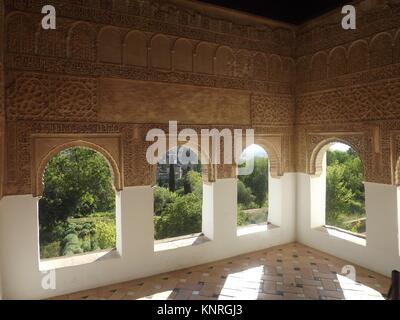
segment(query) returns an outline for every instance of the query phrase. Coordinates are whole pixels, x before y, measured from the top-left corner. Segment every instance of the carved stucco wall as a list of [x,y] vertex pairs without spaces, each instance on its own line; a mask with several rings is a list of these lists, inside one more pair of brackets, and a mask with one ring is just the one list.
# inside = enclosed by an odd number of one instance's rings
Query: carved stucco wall
[[[42,31],[40,10],[45,1],[28,1],[6,0],[5,43],[6,87],[6,122],[7,143],[5,195],[35,193],[34,163],[40,162],[32,151],[32,137],[38,135],[73,136],[78,140],[87,135],[119,135],[121,143],[119,169],[125,186],[153,184],[154,168],[147,164],[145,157],[148,144],[144,139],[148,130],[155,127],[167,130],[167,120],[178,120],[181,128],[189,127],[199,131],[203,128],[255,128],[257,142],[264,146],[274,161],[273,174],[278,175],[291,171],[315,173],[318,148],[336,139],[350,144],[361,154],[365,168],[365,181],[396,183],[396,169],[399,156],[400,104],[400,38],[400,4],[391,1],[389,6],[359,4],[358,31],[343,31],[340,27],[341,15],[336,13],[317,19],[297,28],[283,24],[181,0],[159,1],[77,1],[54,0],[58,15],[56,31]],[[207,179],[231,177],[236,173],[231,165],[204,169]],[[48,145],[39,143],[44,153]]]
[[[283,173],[289,163],[281,164],[284,152],[290,152],[290,136],[295,114],[292,84],[295,72],[293,28],[280,23],[259,21],[224,11],[220,12],[189,2],[173,1],[169,3],[153,1],[93,1],[89,3],[78,1],[54,1],[53,5],[57,8],[57,31],[43,31],[40,26],[42,1],[28,2],[5,0],[7,12],[6,23],[6,41],[7,85],[6,89],[7,153],[6,194],[36,193],[40,174],[34,164],[42,162],[32,150],[32,137],[44,135],[62,136],[71,134],[78,140],[87,135],[120,135],[123,161],[119,164],[125,186],[148,185],[154,181],[154,168],[147,164],[145,136],[149,129],[156,127],[167,131],[167,120],[178,120],[181,127],[189,126],[199,132],[203,128],[247,128],[259,125],[261,135],[272,138],[275,150],[279,150],[275,168],[277,175]],[[218,166],[206,169],[205,177],[209,180],[235,176],[234,166]],[[36,147],[44,154],[50,151],[48,145],[39,141]]]
[[330,141],[341,141],[349,144],[358,151],[363,161],[365,181],[390,184],[396,182],[396,164],[400,154],[396,143],[400,126],[400,5],[400,1],[368,1],[357,2],[357,30],[344,31],[340,23],[342,16],[339,9],[331,14],[314,20],[300,27],[297,33],[296,62],[296,145],[297,171],[314,174],[320,163],[315,162],[318,149]]

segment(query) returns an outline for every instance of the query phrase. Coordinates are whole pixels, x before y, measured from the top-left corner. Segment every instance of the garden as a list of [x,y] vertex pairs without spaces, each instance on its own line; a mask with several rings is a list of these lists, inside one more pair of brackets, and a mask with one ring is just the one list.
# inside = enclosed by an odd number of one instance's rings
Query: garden
[[42,259],[64,256],[105,249],[114,248],[116,243],[115,220],[115,192],[113,188],[110,168],[104,157],[93,150],[82,148],[71,148],[61,152],[50,160],[44,173],[44,190],[43,195],[39,202],[39,223],[40,245],[40,255]]
[[[61,152],[50,160],[44,174],[44,192],[39,204],[40,255],[42,259],[66,256],[99,250],[116,248],[115,202],[115,192],[113,188],[111,171],[107,162],[103,156],[92,150],[83,148],[71,148]],[[200,165],[163,164],[158,166],[157,175],[157,184],[154,188],[154,236],[156,240],[178,237],[202,232],[202,217],[203,185]],[[361,160],[353,150],[327,150],[326,220],[326,224],[357,233],[365,233],[365,219],[364,188],[362,180],[363,172]],[[268,220],[268,158],[256,156],[254,160],[254,170],[250,175],[238,177],[237,184],[237,223],[239,227],[257,224],[265,224]]]

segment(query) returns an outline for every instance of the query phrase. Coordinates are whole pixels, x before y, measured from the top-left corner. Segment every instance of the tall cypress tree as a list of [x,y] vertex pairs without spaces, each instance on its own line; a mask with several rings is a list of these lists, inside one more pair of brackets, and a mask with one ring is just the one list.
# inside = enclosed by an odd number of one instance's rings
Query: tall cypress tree
[[175,169],[174,164],[170,164],[169,167],[169,189],[171,192],[175,192],[176,188],[175,181]]

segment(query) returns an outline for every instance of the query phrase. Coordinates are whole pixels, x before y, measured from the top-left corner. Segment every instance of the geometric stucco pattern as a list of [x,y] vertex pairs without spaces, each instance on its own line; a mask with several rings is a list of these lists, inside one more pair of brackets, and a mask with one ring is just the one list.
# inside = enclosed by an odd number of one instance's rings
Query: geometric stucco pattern
[[[357,11],[357,30],[348,32],[343,30],[337,21],[341,21],[342,16],[339,9],[328,16],[318,18],[299,28],[296,35],[298,42],[296,50],[297,56],[303,56],[312,55],[320,51],[329,50],[341,46],[354,49],[354,52],[363,52],[350,44],[361,39],[371,41],[375,40],[380,33],[387,33],[395,38],[396,32],[399,27],[398,21],[400,16],[399,5],[399,1],[395,0],[388,0],[386,1],[361,1],[355,4]],[[379,37],[379,41],[375,42],[377,50],[373,51],[377,53],[385,46],[380,44],[386,41]],[[387,60],[389,56],[387,54],[383,62]],[[364,61],[360,59],[361,64]],[[352,59],[352,56],[347,57]]]
[[400,72],[399,15],[400,3],[396,1],[378,2],[365,1],[356,5],[358,17],[357,32],[348,32],[332,21],[340,21],[340,12],[316,19],[300,28],[297,32],[298,45],[296,49],[297,55],[296,110],[296,138],[295,151],[297,162],[297,171],[314,173],[316,169],[314,152],[318,151],[318,147],[334,140],[339,140],[352,145],[359,153],[363,160],[365,181],[390,184],[398,183],[397,177],[399,172],[397,165],[399,156],[395,142],[400,125],[400,84],[399,80]]
[[9,121],[22,120],[58,120],[68,119],[72,121],[88,121],[95,120],[96,116],[97,82],[95,79],[89,79],[59,76],[34,74],[30,73],[14,73],[14,79],[8,79],[11,83],[7,89],[7,118]]
[[107,161],[112,173],[112,178],[115,190],[120,191],[123,189],[122,156],[122,149],[121,136],[108,134],[104,135],[82,135],[78,140],[76,136],[66,135],[57,135],[53,134],[47,135],[32,135],[32,162],[31,166],[32,188],[32,195],[37,196],[42,195],[44,187],[43,182],[43,176],[49,161],[60,152],[67,149],[77,147],[83,147],[92,149],[101,154]]
[[[43,158],[35,152],[34,142],[44,138],[45,143],[40,148],[44,154],[51,153],[55,144],[46,142],[50,138],[60,141],[60,146],[86,145],[100,146],[103,154],[110,154],[109,161],[118,163],[118,171],[122,175],[119,181],[123,181],[124,186],[134,186],[153,185],[155,177],[154,167],[147,162],[146,152],[151,142],[145,142],[146,135],[149,130],[157,126],[149,124],[103,123],[74,122],[21,121],[8,121],[7,126],[8,137],[7,154],[6,195],[37,193],[41,189],[31,183],[42,179],[36,175],[38,163],[43,163]],[[232,165],[220,165],[213,167],[203,166],[203,180],[212,182],[216,179],[233,178],[236,174],[236,167]],[[276,154],[274,150],[280,150],[280,139],[276,139],[267,149],[274,160],[274,166],[273,171],[278,175],[278,170],[281,166],[280,162],[282,158],[281,154]],[[116,136],[120,137],[118,144],[113,146],[103,141],[108,136],[110,141]],[[123,155],[121,160],[112,156],[116,153],[115,149]],[[200,132],[202,126],[196,126],[195,131]],[[115,187],[120,188],[122,182],[117,182]],[[159,126],[167,132],[169,132],[165,126]],[[223,148],[221,148],[221,156],[223,156]]]
[[366,134],[362,132],[336,132],[333,137],[331,132],[330,134],[324,133],[313,133],[311,132],[307,134],[307,156],[309,160],[309,168],[308,173],[312,174],[316,174],[321,171],[322,157],[321,151],[328,145],[333,142],[343,142],[349,145],[359,154],[364,166],[364,175],[367,180],[370,180],[368,175],[372,173],[370,165],[370,161],[369,154],[370,151],[365,140]]
[[[299,96],[297,100],[297,119],[298,123],[311,123],[330,122],[334,121],[339,122],[355,121],[396,119],[400,119],[400,79],[389,80],[367,85],[336,89],[323,92],[313,93]],[[343,112],[343,106],[346,106],[346,112]]]
[[252,103],[251,101],[252,108],[251,112],[252,120],[252,125],[274,124],[279,125],[292,125],[294,122],[295,109],[294,100],[292,96],[277,96],[254,94],[256,95],[252,95]]
[[[149,175],[150,169],[146,166],[147,162],[138,160],[142,153],[140,148],[140,144],[134,145],[135,132],[139,130],[138,126],[118,124],[82,123],[76,123],[60,122],[56,123],[44,122],[34,122],[19,121],[17,122],[8,122],[7,127],[8,136],[7,155],[6,194],[30,194],[32,189],[31,167],[33,163],[38,163],[43,159],[32,159],[32,137],[44,135],[57,137],[60,136],[67,136],[71,139],[99,145],[105,145],[100,141],[108,136],[110,137],[121,136],[121,145],[110,146],[106,144],[104,148],[110,155],[115,154],[115,149],[124,150],[121,161],[123,167],[119,169],[124,175],[123,179],[125,185],[147,185],[151,178]],[[89,139],[84,137],[95,136]],[[101,137],[96,140],[96,136]],[[138,179],[141,181],[134,181]]]
[[[256,49],[263,52],[282,53],[289,55],[293,48],[292,43],[295,37],[292,27],[279,23],[258,23],[253,20],[246,21],[249,23],[237,22],[238,20],[216,15],[212,8],[204,6],[199,10],[197,4],[171,1],[147,0],[140,1],[136,0],[126,1],[113,0],[107,1],[90,1],[89,6],[86,2],[76,1],[56,0],[52,3],[59,8],[56,15],[68,21],[75,21],[96,22],[97,26],[112,25],[122,29],[129,28],[146,29],[147,32],[157,32],[161,31],[171,35],[185,35],[190,38],[199,37],[201,41],[211,42],[218,35],[218,42],[224,45],[241,45],[245,49]],[[16,0],[5,0],[7,8],[11,11],[23,11],[37,14],[45,1],[23,2]]]
[[[357,124],[353,123],[338,125],[315,125],[300,129],[296,138],[298,145],[296,149],[297,157],[297,171],[312,174],[317,174],[321,172],[322,156],[320,153],[329,144],[335,142],[340,142],[348,144],[359,154],[363,164],[364,170],[364,181],[388,184],[391,184],[395,173],[392,167],[391,153],[395,152],[393,147],[390,146],[391,142],[390,134],[386,134],[382,127],[389,126],[397,127],[399,122],[386,122],[382,125],[370,124]],[[303,152],[297,150],[307,150]]]
[[[148,165],[145,158],[148,145],[145,138],[148,129],[165,125],[156,121],[157,113],[148,121],[136,121],[140,106],[131,103],[132,88],[140,88],[139,84],[176,85],[180,93],[192,92],[191,101],[196,107],[190,119],[194,130],[231,127],[238,123],[240,128],[255,128],[257,142],[266,147],[277,176],[294,171],[315,174],[318,170],[318,151],[333,141],[347,142],[358,152],[363,160],[365,181],[392,184],[399,183],[400,79],[400,3],[392,1],[385,7],[378,5],[359,7],[357,32],[347,32],[339,27],[336,13],[315,19],[299,28],[267,20],[264,24],[253,18],[236,14],[238,19],[215,13],[212,7],[181,1],[91,1],[89,6],[79,1],[56,0],[58,23],[57,34],[40,30],[40,8],[46,1],[29,1],[5,0],[5,39],[0,28],[0,39],[5,45],[5,55],[0,54],[0,171],[2,167],[2,157],[6,153],[5,176],[4,194],[31,194],[31,167],[35,160],[32,151],[32,135],[73,135],[77,140],[88,135],[119,135],[121,143],[123,181],[125,186],[154,184],[154,167]],[[207,180],[235,177],[236,168],[231,165],[203,169]],[[202,109],[204,93],[217,106],[212,110],[209,103]],[[140,104],[153,103],[154,97],[134,96],[147,99]],[[210,109],[218,116],[203,123],[210,118]],[[116,122],[115,114],[127,115]],[[164,102],[161,98],[157,103],[161,109]],[[239,120],[228,124],[227,119]],[[3,143],[5,129],[7,144]],[[3,23],[3,10],[0,14]]]

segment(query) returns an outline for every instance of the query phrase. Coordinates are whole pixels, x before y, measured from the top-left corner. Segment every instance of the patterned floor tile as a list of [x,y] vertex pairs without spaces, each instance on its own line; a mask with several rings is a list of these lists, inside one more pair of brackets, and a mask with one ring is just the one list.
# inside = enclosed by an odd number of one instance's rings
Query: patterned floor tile
[[191,268],[127,282],[53,298],[57,300],[65,299],[74,300],[133,300],[137,299],[152,300],[230,300],[234,299],[253,300],[304,300],[313,299],[318,300],[351,299],[384,299],[390,285],[390,279],[363,268],[355,266],[357,274],[356,282],[340,274],[343,266],[352,264],[342,260],[297,243],[293,243],[245,255]]

